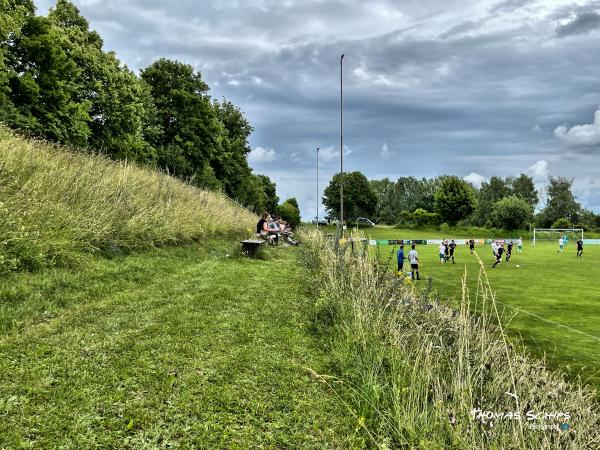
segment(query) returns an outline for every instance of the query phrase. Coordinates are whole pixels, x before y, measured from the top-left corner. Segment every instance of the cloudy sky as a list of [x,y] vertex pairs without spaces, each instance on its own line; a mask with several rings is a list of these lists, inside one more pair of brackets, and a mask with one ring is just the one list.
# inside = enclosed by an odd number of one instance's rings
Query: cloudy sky
[[[211,87],[213,96],[227,98],[242,108],[255,128],[249,160],[256,172],[268,174],[277,184],[280,198],[297,197],[305,218],[313,217],[317,207],[315,147],[321,147],[320,182],[323,187],[339,167],[339,56],[344,53],[344,117],[345,171],[360,170],[370,178],[455,174],[477,183],[494,175],[508,176],[529,173],[541,187],[549,175],[575,177],[575,192],[582,205],[600,212],[600,17],[600,1],[528,0],[205,0],[77,0],[83,14],[106,41],[104,45],[136,72],[161,56],[192,63]],[[55,1],[37,0],[38,11],[44,14]]]

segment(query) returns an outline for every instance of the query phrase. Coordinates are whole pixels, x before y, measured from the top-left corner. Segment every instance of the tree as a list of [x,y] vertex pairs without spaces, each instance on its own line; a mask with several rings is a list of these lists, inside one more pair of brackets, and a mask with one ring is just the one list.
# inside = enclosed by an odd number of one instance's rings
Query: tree
[[[219,134],[219,144],[212,156],[210,163],[213,168],[218,179],[223,183],[225,192],[233,198],[239,198],[242,194],[239,189],[243,187],[243,180],[250,175],[251,171],[246,158],[251,149],[248,140],[253,130],[242,111],[230,102],[224,100],[220,102],[213,102],[213,108],[220,123]],[[277,200],[270,205],[277,205]]]
[[[157,108],[161,133],[157,151],[159,165],[178,177],[192,180],[203,171],[206,164],[210,164],[219,148],[222,127],[208,95],[208,87],[199,74],[189,65],[166,59],[160,59],[142,71],[141,77],[148,85]],[[218,179],[221,175],[215,170]]]
[[492,176],[488,182],[483,182],[477,194],[477,204],[474,216],[475,223],[480,226],[487,226],[491,225],[493,208],[495,203],[507,196],[511,194],[511,190],[507,181],[500,177]]
[[371,186],[375,192],[377,197],[377,208],[375,214],[376,221],[381,223],[394,224],[400,220],[402,211],[413,211],[419,208],[431,211],[434,207],[434,195],[441,178],[427,179],[426,178],[418,179],[414,177],[400,177],[395,183],[386,178],[382,180],[374,180],[370,181]]
[[558,219],[562,217],[566,218],[569,222],[573,223],[578,221],[581,208],[580,204],[576,201],[571,190],[574,179],[568,179],[561,177],[550,177],[549,183],[547,187],[547,202],[545,207],[539,217],[540,225],[544,227],[550,226]]
[[278,206],[279,198],[276,193],[276,185],[268,176],[264,175],[256,175],[261,181],[265,198],[265,205],[266,211],[272,212],[276,211]]
[[277,207],[277,213],[281,218],[287,222],[293,227],[297,227],[300,223],[300,213],[297,202],[295,198],[292,198],[287,200],[282,204]]
[[460,220],[465,218],[474,210],[474,199],[473,188],[463,180],[455,176],[449,176],[442,180],[440,185],[435,194],[435,208],[441,219],[450,224],[454,224]]
[[509,230],[524,229],[533,221],[533,214],[531,206],[527,201],[515,195],[511,195],[503,198],[494,204],[492,214],[493,224],[495,226]]
[[538,193],[535,187],[532,177],[528,176],[525,174],[521,174],[516,178],[508,178],[507,181],[511,189],[512,194],[526,201],[531,207],[533,212],[539,201]]
[[[361,216],[372,217],[375,212],[377,205],[377,197],[367,179],[362,173],[358,172],[344,173],[344,217],[348,219],[353,219]],[[341,173],[334,176],[325,190],[322,200],[329,216],[339,219],[340,203],[340,189]]]
[[10,98],[9,80],[15,73],[11,63],[7,60],[9,57],[9,52],[14,41],[20,34],[23,23],[30,17],[34,16],[35,8],[32,0],[0,0],[0,122],[15,123],[19,122],[18,118],[20,115]]
[[60,30],[52,25],[51,21],[43,17],[28,17],[19,34],[14,40],[9,49],[9,62],[14,70],[9,79],[10,99],[19,112],[19,118],[10,124],[28,132],[58,142],[79,146],[86,146],[90,134],[89,124],[90,120],[90,103],[79,98],[82,87],[80,83],[81,77],[80,70],[61,45],[62,39]]
[[61,30],[61,45],[69,57],[79,68],[81,89],[78,96],[79,101],[90,103],[90,124],[91,134],[88,145],[103,152],[116,159],[126,159],[150,163],[156,160],[156,151],[145,139],[149,131],[153,131],[147,122],[146,117],[149,112],[156,114],[149,90],[132,72],[122,65],[112,52],[107,53],[102,50],[103,42],[97,32],[89,30],[89,24],[74,4],[66,0],[58,0],[56,6],[50,10],[48,19]]
[[551,227],[551,228],[555,229],[566,228],[571,228],[572,226],[571,222],[566,218],[564,217],[560,217],[554,221]]

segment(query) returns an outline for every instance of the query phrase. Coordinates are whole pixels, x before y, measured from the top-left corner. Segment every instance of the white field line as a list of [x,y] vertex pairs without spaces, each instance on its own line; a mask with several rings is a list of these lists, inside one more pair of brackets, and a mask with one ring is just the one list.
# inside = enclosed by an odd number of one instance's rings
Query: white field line
[[[522,308],[508,304],[498,300],[494,300],[498,303],[502,304],[502,305],[526,314],[536,318],[542,321],[586,336],[600,342],[600,337],[595,336],[567,325],[562,324],[546,318],[537,314]],[[452,286],[459,289],[459,285],[432,277],[433,280]]]

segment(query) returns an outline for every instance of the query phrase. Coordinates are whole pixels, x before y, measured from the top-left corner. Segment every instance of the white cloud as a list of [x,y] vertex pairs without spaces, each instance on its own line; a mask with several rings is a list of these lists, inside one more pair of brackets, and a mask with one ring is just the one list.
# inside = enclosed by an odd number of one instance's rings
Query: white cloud
[[336,157],[339,157],[339,153],[337,151],[334,146],[329,146],[321,149],[319,153],[319,157],[321,161],[325,162],[329,162],[333,161]]
[[544,160],[540,160],[529,167],[528,171],[534,179],[534,181],[545,181],[549,177],[550,173],[548,167],[548,162]]
[[471,173],[463,178],[466,181],[474,185],[475,186],[480,187],[482,183],[486,181],[486,178],[482,175],[478,174],[474,172],[471,172]]
[[[322,148],[319,153],[319,157],[320,161],[327,163],[333,161],[337,159],[339,160],[339,150],[334,146],[327,146],[329,147]],[[344,144],[344,157],[349,155],[353,152]]]
[[248,155],[248,161],[252,163],[272,162],[278,158],[278,156],[275,150],[271,148],[266,148],[258,146],[253,149]]
[[566,125],[562,125],[556,128],[554,131],[555,136],[564,142],[569,146],[591,146],[600,145],[600,108],[594,113],[594,120],[592,124],[576,125],[569,129]]
[[532,126],[532,130],[536,132],[541,132],[542,130],[539,124],[536,124],[533,128]]
[[395,155],[395,152],[391,150],[389,150],[388,144],[385,142],[383,142],[380,152],[381,156],[385,159],[388,159]]

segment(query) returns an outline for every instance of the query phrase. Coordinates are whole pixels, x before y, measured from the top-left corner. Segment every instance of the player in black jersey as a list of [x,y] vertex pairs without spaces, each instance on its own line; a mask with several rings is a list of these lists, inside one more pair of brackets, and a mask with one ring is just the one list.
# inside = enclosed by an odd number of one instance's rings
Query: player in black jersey
[[492,266],[492,268],[495,268],[497,264],[499,264],[502,260],[502,254],[504,253],[504,249],[503,244],[500,244],[497,249],[496,254],[496,261]]
[[576,243],[577,243],[577,257],[582,257],[583,251],[583,241],[580,237],[580,239],[578,239]]
[[471,239],[467,242],[469,243],[470,253],[474,253],[475,246],[475,242],[474,239]]
[[505,261],[508,263],[512,255],[513,242],[511,241],[509,241],[507,245]]
[[449,250],[449,255],[452,260],[452,263],[455,264],[454,253],[457,245],[454,240],[451,240],[451,242],[448,246]]

